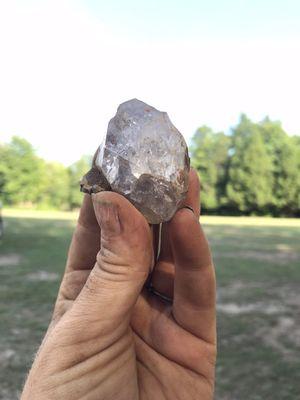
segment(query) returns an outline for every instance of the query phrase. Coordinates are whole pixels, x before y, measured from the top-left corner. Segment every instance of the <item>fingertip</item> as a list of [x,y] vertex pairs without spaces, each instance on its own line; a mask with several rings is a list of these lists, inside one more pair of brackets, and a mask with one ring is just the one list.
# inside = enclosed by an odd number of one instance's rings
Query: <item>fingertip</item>
[[183,207],[177,211],[173,218],[168,222],[169,226],[169,230],[171,237],[175,239],[177,237],[186,237],[187,233],[189,237],[189,232],[194,225],[199,225],[199,223],[198,219],[193,211],[189,208]]
[[105,191],[92,195],[94,207],[97,219],[101,227],[101,222],[98,217],[103,217],[105,221],[109,219],[109,214],[112,220],[117,219],[120,226],[118,229],[125,231],[129,234],[131,232],[137,229],[142,225],[148,225],[147,221],[141,213],[123,196],[114,192]]
[[195,187],[195,190],[199,192],[200,190],[200,178],[199,174],[196,169],[192,168],[190,169],[189,178],[190,184]]
[[182,224],[193,220],[197,221],[197,219],[194,212],[192,207],[188,206],[184,206],[178,210],[170,221],[169,223],[172,225]]
[[92,200],[90,195],[89,194],[85,194],[83,198],[82,204],[80,210],[78,220],[79,224],[89,229],[95,230],[96,228],[98,231],[99,227],[96,218]]
[[188,266],[207,264],[210,262],[210,253],[208,243],[200,224],[199,220],[191,210],[186,208],[183,208],[178,211],[170,222],[169,225],[169,231],[172,249],[175,260],[175,264],[179,264]]
[[101,229],[102,236],[108,236],[117,235],[121,233],[121,226],[119,212],[120,207],[118,202],[115,198],[115,193],[107,192],[100,192],[92,195],[92,199],[95,212],[96,218]]
[[189,173],[189,183],[188,190],[184,204],[192,207],[197,217],[200,215],[200,186],[201,188],[198,172],[194,169],[192,167]]
[[91,195],[92,201],[94,204],[101,203],[105,203],[103,202],[110,203],[118,203],[120,198],[122,199],[124,197],[119,194],[111,191],[102,191],[100,192],[94,193]]

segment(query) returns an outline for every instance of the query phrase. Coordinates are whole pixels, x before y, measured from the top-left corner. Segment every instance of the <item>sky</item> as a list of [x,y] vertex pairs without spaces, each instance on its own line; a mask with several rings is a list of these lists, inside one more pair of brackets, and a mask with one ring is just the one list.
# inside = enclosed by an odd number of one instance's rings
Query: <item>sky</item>
[[267,115],[272,119],[281,121],[284,128],[289,134],[300,134],[299,96],[300,92],[300,0],[172,0],[0,0],[0,142],[9,141],[12,135],[22,136],[31,142],[39,155],[49,160],[70,164],[85,154],[92,154],[100,143],[109,122],[121,102],[134,98],[142,100],[162,111],[167,111],[172,121],[189,142],[197,127],[205,124],[215,130],[228,132],[238,121],[239,115],[243,112],[258,122]]

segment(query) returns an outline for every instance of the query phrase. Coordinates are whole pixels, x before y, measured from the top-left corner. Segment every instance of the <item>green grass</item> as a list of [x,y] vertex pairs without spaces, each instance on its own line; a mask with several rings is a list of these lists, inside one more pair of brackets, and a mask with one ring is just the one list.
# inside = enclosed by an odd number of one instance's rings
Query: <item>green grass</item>
[[[299,397],[300,389],[299,375],[300,365],[300,317],[299,313],[300,299],[300,221],[295,219],[203,217],[202,221],[213,251],[218,283],[218,339],[219,343],[216,386],[216,400],[293,400]],[[48,324],[64,267],[67,251],[77,213],[15,210],[11,209],[4,212],[5,226],[5,235],[0,245],[0,399],[6,400],[17,399],[30,364]]]

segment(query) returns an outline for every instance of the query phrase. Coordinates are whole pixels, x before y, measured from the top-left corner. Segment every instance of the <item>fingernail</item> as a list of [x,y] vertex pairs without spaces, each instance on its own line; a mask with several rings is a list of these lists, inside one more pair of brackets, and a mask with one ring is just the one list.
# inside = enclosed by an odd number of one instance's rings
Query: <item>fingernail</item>
[[121,232],[121,228],[118,210],[118,206],[110,202],[96,200],[95,205],[95,213],[102,232],[109,235],[117,235]]

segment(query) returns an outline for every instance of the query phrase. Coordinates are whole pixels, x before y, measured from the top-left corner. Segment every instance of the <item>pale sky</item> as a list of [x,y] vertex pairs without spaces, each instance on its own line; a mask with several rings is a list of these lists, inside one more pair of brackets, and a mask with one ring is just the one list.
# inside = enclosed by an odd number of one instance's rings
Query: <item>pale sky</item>
[[282,121],[283,127],[291,134],[300,134],[299,96],[300,92],[300,0],[187,0],[183,1],[169,0],[0,0],[0,142],[7,141],[13,134],[29,139],[42,157],[68,164],[77,160],[83,154],[94,153],[109,122],[121,102],[136,97],[163,111],[167,111],[174,124],[189,140],[198,126],[205,124],[216,130],[227,130],[236,123],[242,111],[257,121],[268,115],[273,119]]

